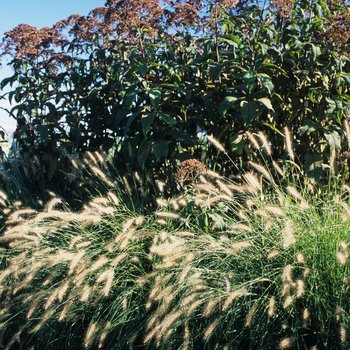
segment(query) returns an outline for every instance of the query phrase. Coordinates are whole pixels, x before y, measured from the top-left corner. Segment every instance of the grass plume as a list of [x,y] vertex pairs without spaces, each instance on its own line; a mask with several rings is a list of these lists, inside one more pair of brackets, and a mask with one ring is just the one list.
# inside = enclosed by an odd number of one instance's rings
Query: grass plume
[[[151,212],[137,212],[129,209],[116,188],[107,190],[104,195],[96,195],[78,211],[72,211],[54,195],[42,210],[18,207],[11,209],[6,217],[6,226],[0,239],[2,245],[0,279],[1,296],[0,331],[4,348],[17,349],[19,343],[25,348],[45,349],[48,343],[54,349],[70,347],[92,349],[182,349],[212,349],[217,348],[252,349],[310,348],[315,347],[345,348],[348,344],[349,324],[349,248],[350,241],[348,191],[335,191],[322,198],[288,181],[278,163],[272,167],[282,178],[276,179],[264,162],[249,161],[254,172],[244,172],[235,182],[210,171],[204,172],[179,195],[171,198],[159,198],[157,208]],[[262,144],[268,156],[271,151],[269,142],[260,134],[250,136],[257,145]],[[90,165],[104,170],[103,159],[92,153],[87,157]],[[90,173],[95,177],[100,173],[96,169]],[[112,179],[102,180],[109,187]],[[209,136],[208,141],[214,144],[216,140]],[[217,150],[222,151],[222,145],[216,144]],[[125,190],[132,195],[134,188]]]

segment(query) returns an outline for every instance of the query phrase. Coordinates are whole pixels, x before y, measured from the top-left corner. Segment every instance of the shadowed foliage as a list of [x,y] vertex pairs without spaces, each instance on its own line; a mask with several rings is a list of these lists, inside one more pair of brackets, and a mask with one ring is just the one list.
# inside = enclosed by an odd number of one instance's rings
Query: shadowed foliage
[[[38,164],[41,176],[27,168],[24,173],[30,174],[33,191],[42,180],[51,190],[70,166],[69,156],[102,149],[113,154],[115,167],[120,176],[129,176],[136,172],[149,184],[147,201],[157,196],[154,190],[156,180],[166,181],[169,194],[175,191],[173,175],[178,163],[193,157],[227,177],[236,174],[234,163],[244,167],[258,156],[258,152],[249,146],[247,133],[258,135],[262,131],[273,146],[273,159],[281,159],[285,168],[294,163],[300,167],[307,179],[322,186],[329,173],[348,179],[349,125],[349,85],[348,40],[349,12],[345,2],[323,1],[308,2],[304,1],[208,1],[166,1],[161,5],[156,1],[107,1],[105,5],[92,10],[88,16],[73,15],[47,28],[38,29],[27,25],[21,25],[4,34],[1,55],[12,55],[13,76],[3,80],[1,87],[13,86],[12,90],[4,95],[14,106],[8,113],[17,120],[16,138],[22,158]],[[202,135],[212,135],[224,146],[233,162],[228,162],[226,156],[204,141]],[[285,127],[294,135],[288,144],[289,150],[284,147]],[[13,165],[8,164],[8,172],[12,171]],[[294,158],[288,157],[293,149]]]

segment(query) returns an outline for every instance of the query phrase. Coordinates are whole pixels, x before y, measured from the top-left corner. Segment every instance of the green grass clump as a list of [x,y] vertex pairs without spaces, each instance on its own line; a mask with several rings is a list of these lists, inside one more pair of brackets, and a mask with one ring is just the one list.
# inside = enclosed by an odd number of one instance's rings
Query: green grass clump
[[[159,198],[157,211],[141,215],[131,210],[120,198],[120,191],[111,188],[106,196],[96,197],[79,212],[69,212],[55,196],[40,213],[32,209],[4,208],[6,228],[0,239],[1,249],[0,286],[1,290],[0,347],[7,349],[28,348],[45,349],[271,349],[349,349],[350,314],[350,278],[349,274],[350,210],[346,188],[334,188],[322,196],[314,194],[311,188],[298,188],[290,183],[277,182],[263,164],[251,163],[253,171],[242,174],[240,181],[230,181],[211,171],[203,172],[196,181],[194,177],[181,195],[167,199]],[[2,207],[6,206],[6,196],[2,195]]]

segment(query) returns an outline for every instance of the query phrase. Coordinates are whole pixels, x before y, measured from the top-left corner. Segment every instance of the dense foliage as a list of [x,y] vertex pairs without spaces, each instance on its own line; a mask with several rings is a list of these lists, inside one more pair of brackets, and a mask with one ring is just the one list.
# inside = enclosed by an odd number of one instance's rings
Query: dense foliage
[[2,95],[14,105],[7,113],[18,121],[14,138],[18,146],[0,165],[0,348],[71,349],[349,349],[350,339],[349,179],[350,137],[349,61],[350,13],[346,1],[252,0],[137,0],[121,1],[107,0],[105,6],[93,9],[87,17],[74,15],[48,28],[37,29],[23,24],[4,34],[0,57],[9,56],[14,75],[2,81],[0,88],[10,90]]
[[[74,15],[57,23],[51,28],[36,29],[27,25],[21,25],[6,33],[2,47],[2,55],[10,55],[14,75],[3,80],[1,87],[14,86],[6,96],[14,106],[8,113],[17,120],[16,138],[21,148],[22,156],[37,164],[41,171],[26,170],[31,176],[33,191],[43,181],[57,184],[71,166],[68,156],[102,148],[108,152],[113,151],[115,165],[121,175],[137,172],[151,183],[157,178],[167,178],[169,187],[173,187],[173,170],[179,161],[193,157],[225,175],[235,174],[235,166],[203,140],[202,135],[211,135],[220,141],[236,164],[243,166],[255,154],[247,145],[247,133],[264,132],[274,148],[274,157],[298,164],[309,178],[320,182],[326,172],[338,173],[340,168],[345,179],[350,139],[349,126],[349,52],[348,48],[350,13],[344,1],[270,1],[209,1],[165,2],[163,8],[155,1],[107,1],[104,7],[95,8],[87,17]],[[288,152],[283,143],[286,131],[294,136]]]

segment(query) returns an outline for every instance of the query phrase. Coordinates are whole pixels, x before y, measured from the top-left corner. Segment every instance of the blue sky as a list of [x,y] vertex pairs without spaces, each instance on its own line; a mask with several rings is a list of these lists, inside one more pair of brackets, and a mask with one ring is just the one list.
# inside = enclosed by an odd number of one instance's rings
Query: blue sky
[[[56,22],[67,17],[72,14],[76,14],[87,15],[91,9],[105,5],[105,0],[20,0],[5,0],[1,1],[0,22],[0,37],[3,38],[3,33],[15,27],[15,26],[23,23],[40,28],[47,26],[51,26]],[[16,123],[12,118],[8,117],[6,112],[0,109],[0,125],[9,133],[13,133]],[[3,66],[0,70],[0,81],[6,77],[10,76],[12,72],[10,68],[6,67],[6,63],[3,59]],[[0,107],[12,108],[7,103],[2,100],[0,102]],[[4,93],[0,91],[0,95]]]

